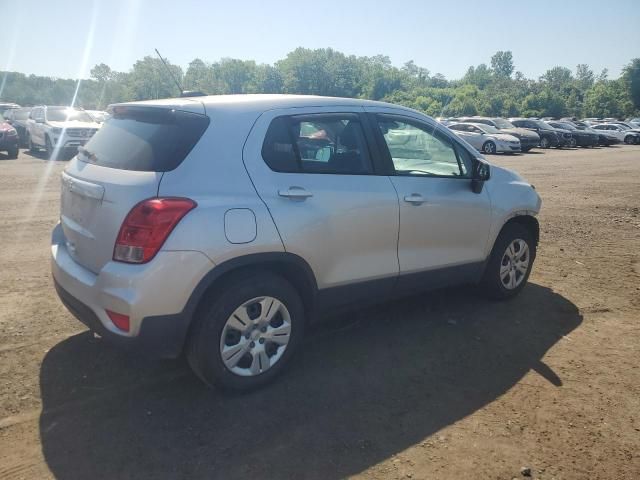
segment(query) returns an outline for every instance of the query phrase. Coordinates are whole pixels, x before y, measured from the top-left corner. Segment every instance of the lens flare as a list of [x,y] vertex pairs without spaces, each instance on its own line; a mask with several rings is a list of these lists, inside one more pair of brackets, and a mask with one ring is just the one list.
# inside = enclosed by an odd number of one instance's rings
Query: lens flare
[[[37,183],[35,191],[31,201],[26,208],[25,221],[17,231],[17,241],[20,242],[25,232],[26,227],[28,226],[35,215],[40,204],[47,184],[51,176],[53,169],[56,164],[54,161],[49,160],[46,164],[45,168]],[[94,0],[91,7],[91,18],[85,42],[83,55],[78,70],[78,79],[70,107],[75,105],[82,80],[82,77],[86,75],[89,59],[93,44],[97,19],[99,11],[98,2]],[[52,153],[52,159],[59,158],[61,147],[60,142],[55,143]]]

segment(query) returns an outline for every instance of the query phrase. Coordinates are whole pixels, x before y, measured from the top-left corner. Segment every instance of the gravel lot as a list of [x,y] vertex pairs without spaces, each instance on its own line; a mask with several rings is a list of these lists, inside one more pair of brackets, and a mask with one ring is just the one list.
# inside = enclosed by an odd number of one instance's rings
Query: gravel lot
[[538,151],[526,155],[490,157],[494,163],[514,168],[535,184],[543,199],[541,244],[530,283],[519,298],[506,303],[489,303],[466,288],[442,291],[339,317],[313,330],[291,369],[274,384],[251,395],[227,395],[205,388],[181,361],[150,362],[131,357],[96,340],[61,306],[53,290],[48,263],[49,233],[58,216],[59,175],[66,162],[49,162],[23,152],[17,161],[0,155],[0,370],[0,478],[57,479],[269,478],[334,479],[349,477],[392,479],[501,479],[524,478],[520,469],[530,467],[532,479],[639,478],[640,474],[640,146],[621,146],[571,151]]

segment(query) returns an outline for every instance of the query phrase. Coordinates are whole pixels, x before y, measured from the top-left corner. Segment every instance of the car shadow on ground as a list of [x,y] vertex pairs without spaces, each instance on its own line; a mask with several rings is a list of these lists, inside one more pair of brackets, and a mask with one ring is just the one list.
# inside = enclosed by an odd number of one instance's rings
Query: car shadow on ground
[[48,161],[67,161],[71,159],[73,155],[67,153],[61,152],[56,153],[56,158],[54,159],[49,158],[45,150],[36,150],[32,151],[28,149],[24,149],[26,150],[21,150],[21,154],[27,157],[39,160]]
[[336,479],[358,473],[425,439],[439,430],[471,414],[505,393],[533,368],[557,389],[563,382],[541,359],[549,349],[583,321],[576,306],[548,288],[530,283],[518,298],[508,302],[489,302],[462,288],[436,292],[339,317],[312,329],[298,355],[283,376],[262,390],[244,395],[224,393],[204,387],[182,361],[144,361],[111,348],[87,332],[69,338],[49,350],[42,364],[40,381],[43,404],[40,425],[43,453],[50,469],[57,479],[281,478]]

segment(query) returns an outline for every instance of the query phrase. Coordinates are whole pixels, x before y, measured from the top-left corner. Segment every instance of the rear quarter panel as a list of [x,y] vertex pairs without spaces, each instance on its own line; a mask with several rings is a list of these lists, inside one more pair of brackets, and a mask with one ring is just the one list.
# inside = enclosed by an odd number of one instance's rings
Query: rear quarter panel
[[[208,129],[184,161],[174,170],[164,174],[159,187],[158,195],[187,197],[197,202],[198,206],[182,219],[161,250],[194,250],[202,252],[216,264],[240,256],[256,253],[285,251],[282,242],[267,208],[257,194],[242,161],[243,146],[252,127],[259,114],[255,112],[236,112],[220,107],[206,110],[211,122]],[[255,239],[245,243],[231,243],[225,233],[225,213],[232,209],[249,209],[255,214]]]

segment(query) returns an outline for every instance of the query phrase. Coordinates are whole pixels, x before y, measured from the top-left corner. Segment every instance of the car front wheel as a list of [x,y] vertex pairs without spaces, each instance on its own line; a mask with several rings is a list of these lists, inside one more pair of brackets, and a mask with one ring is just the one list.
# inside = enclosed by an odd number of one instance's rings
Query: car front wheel
[[225,287],[201,309],[187,347],[187,358],[194,372],[207,384],[235,390],[246,391],[262,386],[270,381],[282,371],[302,338],[304,327],[304,311],[301,299],[294,287],[281,276],[265,272],[238,276],[227,281]]
[[34,144],[30,135],[28,137],[28,148],[31,153],[35,153],[38,149],[36,145]]
[[483,145],[482,149],[483,153],[488,154],[492,154],[496,153],[496,146],[494,142],[492,141],[488,141]]
[[7,152],[8,154],[9,159],[16,159],[18,158],[19,150],[18,146],[14,146],[14,147],[9,148]]
[[529,230],[517,223],[510,223],[505,226],[497,238],[487,264],[481,284],[488,296],[494,299],[506,299],[517,295],[524,287],[529,277],[536,254],[536,244]]

